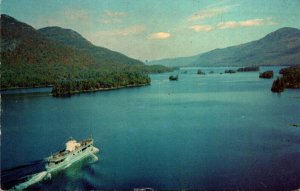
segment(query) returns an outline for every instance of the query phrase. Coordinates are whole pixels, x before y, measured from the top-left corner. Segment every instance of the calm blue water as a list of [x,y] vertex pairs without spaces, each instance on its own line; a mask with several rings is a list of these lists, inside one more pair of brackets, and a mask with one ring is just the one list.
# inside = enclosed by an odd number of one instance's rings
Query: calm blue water
[[[86,138],[91,134],[95,140],[95,145],[101,149],[96,162],[87,159],[73,165],[64,171],[53,174],[51,178],[30,187],[29,189],[58,190],[124,189],[148,187],[159,189],[263,189],[289,190],[300,187],[300,128],[288,125],[292,123],[300,123],[300,90],[287,90],[279,95],[270,91],[273,80],[258,79],[258,72],[227,74],[218,74],[226,68],[202,68],[206,73],[212,70],[216,73],[203,76],[196,75],[197,68],[186,68],[172,73],[179,74],[179,81],[168,81],[170,73],[151,75],[152,86],[76,95],[70,98],[52,98],[46,90],[39,93],[30,92],[23,94],[14,93],[2,95],[1,135],[1,152],[2,186],[11,186],[15,180],[42,169],[44,164],[40,160],[59,150],[64,149],[64,144],[71,136],[79,140]],[[261,71],[271,69],[262,67]],[[280,68],[271,68],[278,72]]]

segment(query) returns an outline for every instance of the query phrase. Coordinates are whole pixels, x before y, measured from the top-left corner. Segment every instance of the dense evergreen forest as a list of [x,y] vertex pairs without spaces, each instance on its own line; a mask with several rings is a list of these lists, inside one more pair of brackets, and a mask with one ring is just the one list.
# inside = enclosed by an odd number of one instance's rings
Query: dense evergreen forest
[[53,96],[64,96],[85,91],[108,89],[145,85],[150,84],[149,73],[157,73],[171,71],[172,69],[158,65],[148,66],[140,61],[128,57],[120,53],[101,47],[96,46],[85,39],[75,31],[58,27],[51,27],[38,30],[7,15],[1,14],[1,90],[16,88],[24,88],[53,86]]

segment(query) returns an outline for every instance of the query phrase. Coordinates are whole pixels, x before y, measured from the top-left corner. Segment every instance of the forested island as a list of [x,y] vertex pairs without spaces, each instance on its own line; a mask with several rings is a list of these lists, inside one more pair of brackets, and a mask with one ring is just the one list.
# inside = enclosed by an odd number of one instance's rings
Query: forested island
[[200,75],[205,75],[205,72],[200,69],[198,69],[197,74]]
[[54,97],[70,96],[77,93],[86,92],[90,92],[106,90],[117,89],[123,88],[150,85],[151,81],[148,75],[137,72],[124,72],[120,73],[109,73],[105,75],[104,74],[100,74],[96,77],[85,79],[79,80],[81,79],[67,79],[54,83],[52,94]]
[[299,66],[295,66],[286,68],[280,70],[280,74],[282,74],[282,76],[278,78],[274,81],[272,86],[271,91],[279,93],[280,92],[284,91],[285,88],[292,88],[290,89],[300,88],[300,64]]
[[169,80],[172,81],[177,81],[178,79],[178,75],[174,76],[176,75],[171,75],[170,77],[169,75]]
[[237,72],[250,72],[259,71],[259,67],[257,66],[253,66],[249,67],[245,67],[237,69]]
[[274,75],[273,71],[264,71],[266,72],[260,73],[259,78],[264,78],[268,79],[273,78],[273,74]]
[[138,60],[130,58],[118,52],[94,45],[75,31],[58,27],[48,27],[37,30],[25,23],[23,23],[7,15],[1,14],[1,89],[2,90],[20,88],[29,88],[53,86],[52,96],[68,96],[76,93],[136,86],[149,85],[151,81],[148,74],[152,73],[171,72],[173,69],[163,66],[157,65],[148,66]]
[[226,70],[225,69],[224,73],[228,73],[231,74],[236,73],[236,70],[230,69]]

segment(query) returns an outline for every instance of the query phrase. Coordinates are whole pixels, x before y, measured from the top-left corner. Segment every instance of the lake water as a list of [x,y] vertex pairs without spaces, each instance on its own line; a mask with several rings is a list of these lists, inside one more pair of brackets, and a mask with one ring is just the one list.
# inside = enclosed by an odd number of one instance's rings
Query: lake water
[[[49,89],[42,89],[38,92],[13,91],[8,94],[2,94],[1,135],[1,169],[2,187],[7,188],[20,181],[23,176],[43,170],[44,163],[42,159],[63,148],[66,141],[71,137],[80,140],[92,135],[95,141],[95,145],[101,149],[97,161],[88,158],[54,174],[48,179],[31,186],[29,189],[58,190],[126,189],[142,188],[149,187],[155,189],[245,189],[288,190],[300,188],[300,128],[288,124],[300,124],[300,90],[285,90],[281,95],[270,92],[273,79],[258,79],[258,72],[253,72],[230,74],[218,74],[227,68],[202,68],[207,74],[202,76],[196,74],[198,68],[184,68],[171,74],[179,74],[179,81],[168,81],[169,73],[151,75],[152,85],[143,87],[76,95],[69,98],[54,98],[49,95]],[[262,70],[272,69],[278,72],[279,68],[271,68],[261,67]],[[212,70],[214,74],[207,73]]]

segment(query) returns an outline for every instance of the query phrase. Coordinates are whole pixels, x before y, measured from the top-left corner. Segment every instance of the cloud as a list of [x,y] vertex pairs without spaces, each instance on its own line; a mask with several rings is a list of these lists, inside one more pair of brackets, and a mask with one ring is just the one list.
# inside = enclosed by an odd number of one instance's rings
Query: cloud
[[239,26],[239,22],[235,21],[229,21],[225,22],[221,22],[217,24],[217,28],[222,29],[231,28],[235,28]]
[[101,21],[102,23],[107,24],[116,23],[120,23],[124,17],[126,17],[128,14],[124,12],[114,12],[107,10],[106,10],[103,16],[103,19]]
[[188,18],[188,21],[202,21],[206,19],[211,18],[224,13],[228,12],[230,10],[230,6],[224,6],[222,7],[216,7],[206,8],[199,11]]
[[208,32],[213,30],[215,28],[213,26],[209,25],[194,25],[190,27],[190,28],[196,32],[200,32],[203,31]]
[[215,25],[195,25],[188,27],[192,30],[196,32],[208,32],[219,29],[230,29],[244,27],[250,27],[261,26],[278,24],[271,19],[273,18],[269,18],[261,19],[263,18],[259,18],[257,19],[252,19],[240,21],[231,21],[221,22]]
[[123,12],[114,12],[107,10],[105,11],[105,15],[106,15],[110,17],[122,17],[127,16],[127,13]]
[[185,28],[189,28],[195,32],[209,32],[220,29],[226,29],[242,27],[250,27],[268,25],[273,25],[277,23],[272,20],[272,18],[262,18],[252,19],[240,21],[230,21],[220,22],[217,24],[201,24],[207,22],[206,20],[226,13],[230,11],[235,7],[239,7],[239,4],[235,4],[227,5],[228,1],[226,0],[222,0],[205,8],[200,10],[192,15],[186,19],[184,24]]
[[119,29],[108,31],[100,31],[96,33],[97,37],[98,35],[105,36],[125,36],[136,35],[142,33],[146,30],[146,27],[143,25],[132,25],[134,26],[130,26],[126,28]]
[[239,22],[240,26],[249,27],[253,26],[268,25],[272,25],[277,24],[270,18],[266,18],[268,19],[257,19],[247,20]]
[[243,27],[250,27],[266,25],[272,25],[276,24],[271,18],[267,18],[265,19],[253,19],[241,21],[233,21],[221,22],[217,24],[217,28],[222,29],[232,28]]
[[149,37],[149,39],[155,39],[160,40],[169,38],[171,35],[170,33],[164,32],[159,32],[155,33],[152,33]]
[[219,0],[214,3],[207,6],[207,8],[215,7],[220,6],[226,5],[227,4],[228,5],[229,4],[231,0]]

